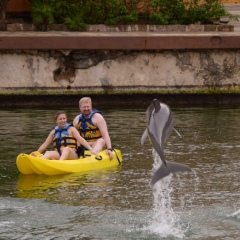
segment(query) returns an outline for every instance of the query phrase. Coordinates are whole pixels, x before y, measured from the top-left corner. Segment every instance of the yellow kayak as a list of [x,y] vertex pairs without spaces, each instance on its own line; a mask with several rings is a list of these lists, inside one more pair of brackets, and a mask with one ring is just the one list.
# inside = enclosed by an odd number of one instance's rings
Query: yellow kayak
[[100,169],[108,168],[120,165],[122,161],[121,151],[117,149],[114,149],[113,152],[114,157],[111,161],[105,149],[99,153],[98,159],[88,151],[85,151],[85,158],[82,157],[78,159],[74,160],[49,160],[43,159],[39,157],[32,156],[28,154],[22,153],[17,156],[16,163],[18,169],[21,173],[26,174],[35,174],[56,175],[69,173],[73,173],[90,171]]

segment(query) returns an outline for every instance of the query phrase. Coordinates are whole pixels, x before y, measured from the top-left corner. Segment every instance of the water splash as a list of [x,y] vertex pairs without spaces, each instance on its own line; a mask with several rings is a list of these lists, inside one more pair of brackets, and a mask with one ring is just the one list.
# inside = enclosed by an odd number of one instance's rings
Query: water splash
[[[180,217],[173,209],[172,204],[172,200],[171,195],[173,191],[173,188],[171,184],[172,178],[172,173],[170,175],[162,179],[155,184],[153,188],[153,208],[151,212],[151,219],[147,228],[150,232],[154,233],[163,237],[171,237],[183,238],[185,230],[182,227],[182,223]],[[154,161],[153,168],[153,172],[163,163],[154,149],[153,154]]]
[[229,215],[227,215],[227,217],[231,217],[236,219],[239,220],[240,220],[240,210],[238,210],[233,213]]

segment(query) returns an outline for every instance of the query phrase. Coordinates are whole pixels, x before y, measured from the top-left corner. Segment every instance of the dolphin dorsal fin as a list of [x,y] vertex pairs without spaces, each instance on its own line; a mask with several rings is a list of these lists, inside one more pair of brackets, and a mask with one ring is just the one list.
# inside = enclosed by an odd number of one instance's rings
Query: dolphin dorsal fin
[[154,107],[155,111],[156,114],[159,110],[160,110],[161,106],[159,101],[156,99],[154,99],[153,102]]

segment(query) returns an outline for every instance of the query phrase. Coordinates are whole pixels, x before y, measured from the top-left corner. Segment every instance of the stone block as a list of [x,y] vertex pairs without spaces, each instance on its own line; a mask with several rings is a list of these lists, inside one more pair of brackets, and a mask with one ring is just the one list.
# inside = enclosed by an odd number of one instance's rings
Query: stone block
[[228,32],[233,32],[234,30],[234,26],[232,25],[218,25],[217,27],[217,31]]
[[187,25],[176,25],[177,29],[177,31],[182,32],[186,32],[187,30]]
[[204,26],[200,24],[191,24],[186,27],[186,28],[188,32],[200,32],[204,31]]
[[108,32],[116,32],[118,28],[116,27],[118,26],[112,25],[110,26],[106,26],[107,33]]
[[125,26],[126,25],[117,25],[116,27],[116,31],[119,32],[125,32],[126,31]]
[[131,28],[131,31],[134,32],[138,32],[138,24],[132,24],[128,26],[132,27]]
[[178,31],[178,29],[177,25],[166,25],[166,31],[170,31],[170,32],[174,31]]
[[92,32],[107,32],[107,26],[103,24],[97,24],[95,25],[89,25],[87,31]]
[[23,25],[19,23],[14,23],[10,24],[7,24],[7,31],[13,32],[18,31],[23,31]]
[[217,26],[215,25],[203,25],[204,29],[204,31],[213,31],[211,32],[216,31],[217,31]]
[[47,30],[50,31],[70,31],[70,30],[66,25],[62,24],[51,24],[50,26],[49,24]]
[[147,31],[148,30],[148,26],[144,24],[140,24],[139,26],[138,24],[138,31]]
[[155,25],[155,30],[158,32],[165,32],[166,30],[166,25]]
[[12,24],[7,24],[7,28],[6,30],[11,32],[26,31],[35,31],[36,29],[35,25],[34,24],[18,23],[10,23]]

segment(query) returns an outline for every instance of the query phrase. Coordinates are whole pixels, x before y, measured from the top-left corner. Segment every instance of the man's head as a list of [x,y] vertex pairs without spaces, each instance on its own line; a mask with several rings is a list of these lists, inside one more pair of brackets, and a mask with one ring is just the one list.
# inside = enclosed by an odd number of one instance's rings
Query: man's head
[[81,112],[84,116],[88,116],[92,111],[92,102],[90,97],[84,97],[80,99],[79,102],[79,108]]

